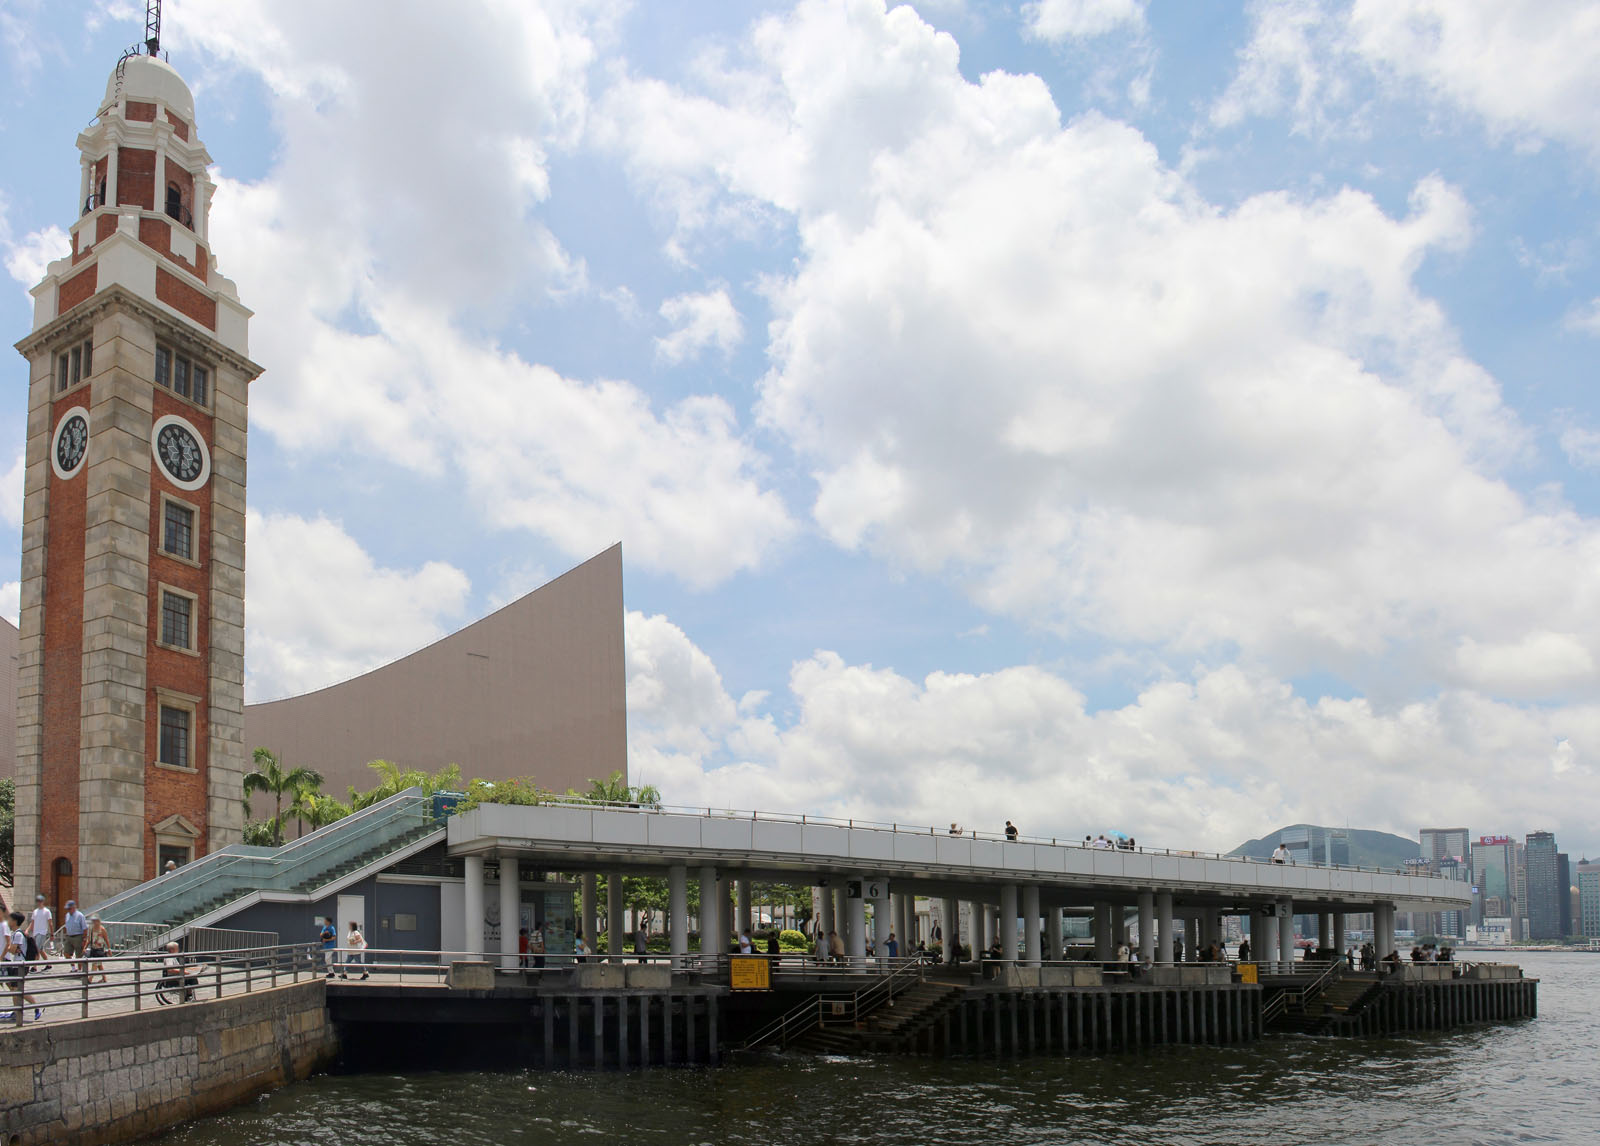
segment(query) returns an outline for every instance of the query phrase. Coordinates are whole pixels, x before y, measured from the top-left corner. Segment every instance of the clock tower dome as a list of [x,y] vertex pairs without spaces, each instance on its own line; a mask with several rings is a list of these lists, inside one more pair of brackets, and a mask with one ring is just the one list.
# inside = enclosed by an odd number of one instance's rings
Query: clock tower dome
[[16,346],[29,364],[19,661],[15,885],[24,900],[37,889],[57,908],[70,897],[91,905],[159,873],[169,859],[182,862],[240,840],[242,830],[245,504],[248,385],[262,370],[248,359],[246,310],[210,251],[210,157],[198,137],[191,92],[151,42],[149,54],[130,54],[115,67],[93,124],[80,135],[80,212],[71,228],[71,248],[34,289],[34,330]]

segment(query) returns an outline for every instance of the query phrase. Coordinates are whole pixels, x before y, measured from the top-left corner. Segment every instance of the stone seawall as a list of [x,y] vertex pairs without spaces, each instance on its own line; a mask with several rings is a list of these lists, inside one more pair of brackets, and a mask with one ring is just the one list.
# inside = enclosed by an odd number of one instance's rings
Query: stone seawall
[[222,1111],[249,1097],[305,1077],[332,1060],[338,1046],[325,1006],[325,982],[316,980],[219,1000],[163,1007],[107,1017],[0,1030],[0,1144],[10,1146],[96,1146],[124,1142],[200,1116]]

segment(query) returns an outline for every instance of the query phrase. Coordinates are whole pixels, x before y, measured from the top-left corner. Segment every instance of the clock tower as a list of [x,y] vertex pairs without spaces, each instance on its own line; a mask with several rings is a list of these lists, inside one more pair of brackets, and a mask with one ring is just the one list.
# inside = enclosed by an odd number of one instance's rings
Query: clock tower
[[69,897],[91,905],[159,873],[169,859],[182,863],[240,839],[242,832],[245,503],[248,384],[262,371],[247,356],[248,311],[216,266],[209,239],[210,158],[197,133],[192,94],[151,40],[148,54],[129,54],[115,67],[93,124],[80,135],[80,212],[71,228],[71,247],[34,289],[34,330],[16,346],[29,364],[19,661],[15,886],[22,902],[39,890],[58,909]]

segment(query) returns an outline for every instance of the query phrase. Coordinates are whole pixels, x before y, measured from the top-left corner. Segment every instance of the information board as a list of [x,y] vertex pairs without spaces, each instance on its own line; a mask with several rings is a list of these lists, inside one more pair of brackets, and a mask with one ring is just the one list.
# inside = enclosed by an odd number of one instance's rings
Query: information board
[[730,969],[730,989],[735,990],[771,990],[770,969],[770,962],[765,956],[745,955],[730,955],[729,959]]

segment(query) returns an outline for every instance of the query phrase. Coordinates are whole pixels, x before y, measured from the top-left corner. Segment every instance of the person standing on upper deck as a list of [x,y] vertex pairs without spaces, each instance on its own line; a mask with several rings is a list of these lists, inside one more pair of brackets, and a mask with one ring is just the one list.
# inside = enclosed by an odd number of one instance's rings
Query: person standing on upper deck
[[1273,863],[1280,864],[1286,864],[1290,862],[1290,854],[1286,846],[1281,842],[1272,854],[1271,859]]
[[1018,830],[1012,822],[1007,819],[1005,827],[1005,836],[1008,841],[1015,842],[1018,838]]

